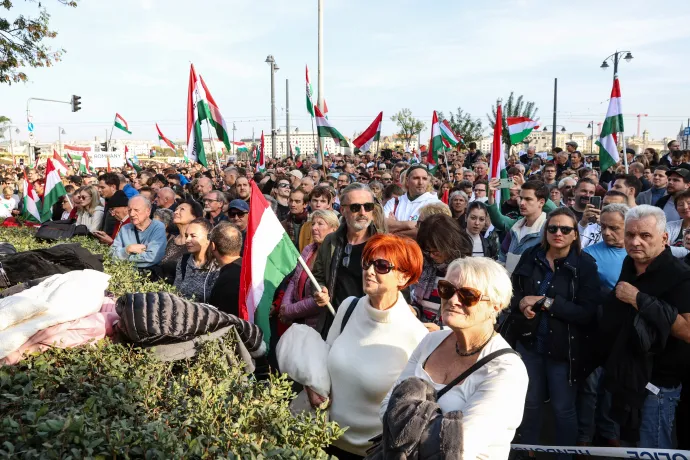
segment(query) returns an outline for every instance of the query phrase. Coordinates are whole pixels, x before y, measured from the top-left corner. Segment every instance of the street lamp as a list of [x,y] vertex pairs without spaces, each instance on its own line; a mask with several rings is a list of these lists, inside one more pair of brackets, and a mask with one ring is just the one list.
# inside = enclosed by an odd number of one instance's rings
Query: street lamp
[[61,135],[66,133],[64,129],[60,127],[58,127],[58,146],[60,157],[62,157],[62,148]]
[[605,70],[609,68],[608,60],[612,60],[614,67],[614,80],[618,74],[618,65],[621,59],[621,54],[626,53],[622,58],[627,62],[630,62],[633,58],[633,57],[630,51],[616,51],[616,52],[604,59],[600,67],[601,69]]
[[271,71],[271,129],[272,151],[272,156],[275,160],[277,149],[275,135],[276,137],[276,127],[275,90],[275,86],[274,77],[275,73],[279,68],[276,63],[274,58],[272,55],[268,55],[265,62],[269,64]]
[[[560,126],[561,128],[560,132],[564,133],[566,132],[566,128],[564,126],[560,125],[554,125],[554,127],[556,127]],[[544,127],[543,130],[544,132],[548,132],[548,127]]]
[[593,131],[595,122],[594,121],[590,121],[587,127],[587,128],[591,129],[590,146],[590,153],[593,154],[593,141],[594,137],[593,136]]

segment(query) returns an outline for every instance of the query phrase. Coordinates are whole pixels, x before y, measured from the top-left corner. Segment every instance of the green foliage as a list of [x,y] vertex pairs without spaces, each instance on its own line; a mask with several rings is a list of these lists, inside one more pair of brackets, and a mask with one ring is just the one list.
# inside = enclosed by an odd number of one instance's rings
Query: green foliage
[[[454,132],[462,137],[462,141],[466,147],[470,142],[480,142],[483,136],[483,128],[481,119],[477,118],[472,118],[471,114],[463,111],[461,107],[458,107],[455,115],[451,112],[448,122]],[[439,121],[440,120],[446,119],[443,112],[438,112]]]
[[[18,15],[12,20],[4,16],[0,16],[0,83],[8,83],[26,81],[28,77],[20,68],[25,67],[49,67],[60,60],[65,51],[61,49],[53,51],[45,42],[57,36],[57,32],[51,29],[49,24],[50,16],[41,3],[32,1],[27,3],[36,4],[38,9],[37,15],[33,16]],[[9,12],[13,6],[12,0],[0,0],[0,6]],[[72,7],[77,7],[77,0],[56,0],[60,4]]]
[[409,145],[410,140],[425,128],[425,123],[413,117],[410,109],[404,108],[392,116],[391,119],[393,121],[398,125],[399,129],[398,135]]
[[[162,363],[148,350],[102,341],[91,347],[51,350],[29,357],[17,365],[0,367],[0,458],[47,459],[78,458],[136,458],[159,459],[182,458],[269,458],[312,459],[327,458],[321,449],[343,434],[337,423],[329,423],[325,414],[291,416],[288,405],[294,394],[286,377],[273,377],[267,382],[258,382],[243,372],[236,358],[229,358],[225,352],[233,347],[231,336],[222,341],[207,342],[193,360]],[[105,271],[112,276],[109,289],[117,296],[128,292],[173,291],[172,287],[162,283],[154,283],[139,274],[130,263],[113,260],[108,253],[109,248],[92,239],[80,237],[73,239],[92,252],[103,254]],[[35,241],[33,228],[0,228],[0,240],[9,242],[21,251],[48,247],[52,244]]]
[[[539,109],[535,107],[535,103],[531,101],[524,101],[522,94],[515,99],[513,91],[511,92],[509,97],[502,107],[502,119],[503,128],[502,132],[503,142],[506,146],[511,146],[510,137],[507,124],[507,117],[516,117],[523,116],[534,120]],[[489,122],[491,129],[494,129],[496,118],[496,105],[492,105],[492,110],[491,114],[487,114],[487,118]]]
[[325,413],[293,417],[287,407],[292,394],[290,382],[284,377],[274,377],[268,382],[260,383],[243,374],[236,358],[228,359],[223,349],[232,345],[230,336],[224,340],[205,343],[194,360],[172,363],[161,363],[150,351],[101,342],[92,347],[54,349],[32,357],[17,365],[0,368],[0,458],[52,459],[73,458],[145,458],[158,459],[181,458],[287,458],[304,459],[327,458],[321,449],[343,433],[336,424],[327,422]]

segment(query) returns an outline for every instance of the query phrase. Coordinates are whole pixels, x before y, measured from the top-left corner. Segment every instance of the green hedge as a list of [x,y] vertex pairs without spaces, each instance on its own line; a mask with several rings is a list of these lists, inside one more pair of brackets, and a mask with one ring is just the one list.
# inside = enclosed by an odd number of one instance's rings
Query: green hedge
[[[204,344],[195,359],[173,363],[162,363],[149,351],[103,341],[92,346],[69,349],[54,349],[28,358],[17,365],[0,367],[0,458],[49,458],[53,459],[102,458],[134,458],[161,459],[184,458],[279,458],[310,459],[327,458],[322,449],[342,434],[342,430],[322,413],[292,417],[287,406],[294,395],[289,381],[283,377],[272,377],[268,382],[258,382],[242,372],[236,359],[228,360],[223,350],[232,345],[229,338]],[[109,259],[106,248],[84,239],[82,244],[94,252],[103,252],[105,271],[112,275],[111,290],[116,294],[135,291],[170,290],[168,286],[143,279],[129,264]],[[20,251],[48,246],[34,240],[30,229],[0,229],[0,241],[9,241]]]

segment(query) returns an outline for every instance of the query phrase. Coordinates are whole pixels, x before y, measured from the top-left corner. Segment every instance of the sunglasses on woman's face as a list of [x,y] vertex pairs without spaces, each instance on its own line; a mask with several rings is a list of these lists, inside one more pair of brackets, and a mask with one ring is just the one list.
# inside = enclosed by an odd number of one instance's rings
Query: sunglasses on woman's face
[[560,230],[563,235],[569,235],[574,229],[574,227],[566,226],[549,225],[547,228],[548,233],[553,234],[555,234]]
[[370,203],[362,203],[364,204],[357,203],[346,205],[352,213],[356,213],[360,212],[361,208],[363,207],[365,212],[372,212],[374,209],[374,203],[368,202]]
[[469,307],[475,306],[477,304],[482,300],[489,300],[488,296],[483,296],[480,290],[469,287],[460,287],[458,288],[448,281],[444,280],[440,280],[438,283],[438,291],[440,299],[448,300],[452,298],[454,294],[457,294],[458,298],[463,305]]
[[373,261],[368,262],[362,261],[362,269],[366,271],[373,265],[375,272],[379,274],[384,275],[389,273],[396,267],[391,263],[384,259],[378,259]]

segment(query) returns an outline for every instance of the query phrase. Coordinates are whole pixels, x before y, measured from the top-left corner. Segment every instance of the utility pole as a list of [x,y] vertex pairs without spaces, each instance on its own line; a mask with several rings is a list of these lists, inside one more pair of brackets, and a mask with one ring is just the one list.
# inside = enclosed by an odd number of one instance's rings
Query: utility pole
[[292,153],[290,141],[290,126],[289,103],[289,82],[286,78],[286,131],[287,153],[290,157]]
[[[324,71],[323,67],[324,63],[323,48],[323,8],[324,10],[323,0],[318,0],[318,78],[318,88],[317,104],[322,113],[324,109]],[[319,150],[320,161],[322,165],[324,164],[323,147],[321,137],[318,137],[319,147],[318,152]]]
[[274,78],[275,72],[279,69],[275,62],[274,56],[270,55],[266,59],[266,63],[270,64],[271,74],[271,129],[272,151],[272,156],[275,160],[277,151],[276,138],[276,120],[275,97],[275,82]]
[[553,116],[553,120],[552,143],[552,150],[555,149],[556,145],[556,133],[557,111],[557,78],[554,78],[554,93]]
[[647,114],[637,114],[637,137],[640,138],[641,134],[641,117],[646,117],[649,115]]
[[[232,153],[237,157],[236,153],[237,151],[235,143],[235,133],[236,129],[235,122],[233,122],[233,129],[232,127],[233,135],[233,145],[232,149],[233,151]],[[237,161],[237,158],[236,159]]]

